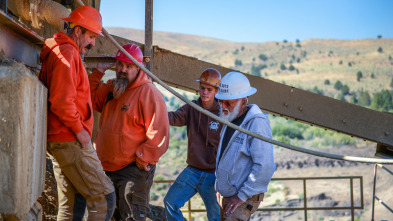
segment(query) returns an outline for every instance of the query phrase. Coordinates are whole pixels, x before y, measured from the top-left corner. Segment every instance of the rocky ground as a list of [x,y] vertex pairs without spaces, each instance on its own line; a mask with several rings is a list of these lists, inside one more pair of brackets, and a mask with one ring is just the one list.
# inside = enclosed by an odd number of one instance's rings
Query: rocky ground
[[[277,170],[274,175],[274,178],[296,177],[328,177],[351,176],[363,176],[363,191],[364,209],[356,209],[354,213],[355,220],[371,220],[372,200],[374,169],[374,165],[354,162],[340,161],[325,158],[317,157],[289,150],[284,150],[275,153],[275,159],[277,166]],[[350,180],[317,180],[307,181],[307,205],[310,207],[343,207],[350,206]],[[283,197],[271,197],[276,200],[273,203],[267,198],[261,207],[286,208],[303,207],[304,203],[302,199],[303,187],[301,182],[297,182],[278,181],[285,191],[287,200]],[[393,176],[382,169],[378,168],[376,191],[376,195],[391,207],[393,206],[393,185]],[[373,157],[375,153],[375,144],[357,147],[351,146],[344,146],[339,148],[319,150],[320,151],[343,155],[369,157]],[[304,220],[304,211],[285,211],[280,212],[257,212],[252,218],[252,220]],[[351,220],[351,210],[336,210],[319,211],[308,211],[308,220]],[[391,213],[378,202],[375,202],[375,220],[393,220],[393,214]],[[361,205],[360,188],[360,180],[356,178],[353,182],[354,188],[354,203],[357,207]],[[391,170],[393,170],[393,166],[386,166]]]
[[[355,209],[355,220],[371,220],[374,165],[343,161],[339,161],[325,158],[317,157],[285,149],[276,149],[275,154],[275,160],[277,168],[273,178],[326,177],[351,176],[363,176],[363,191],[364,209]],[[350,201],[349,180],[341,179],[343,180],[315,180],[307,181],[307,205],[310,207],[337,207],[350,206]],[[303,198],[303,188],[302,181],[272,181],[267,195],[261,207],[262,208],[290,208],[303,207],[304,203]],[[39,200],[44,209],[44,215],[43,220],[55,220],[56,214],[57,202],[56,183],[53,177],[50,160],[48,158],[45,187],[45,190]],[[384,169],[378,168],[376,195],[393,208],[393,176],[390,176]],[[282,220],[304,220],[304,211],[282,211],[278,212],[257,212],[253,215],[251,220],[257,221],[262,220],[277,221]],[[329,220],[342,221],[351,220],[351,210],[334,210],[321,211],[307,211],[308,220]],[[332,149],[322,149],[321,151],[344,155],[373,157],[375,152],[375,144],[359,146],[358,147],[348,146]],[[378,202],[375,202],[375,220],[393,220],[393,214],[391,213]],[[151,205],[152,212],[149,216],[151,220],[164,220],[162,207],[158,205]],[[353,181],[354,187],[354,201],[355,205],[360,206],[360,182],[358,178]],[[196,216],[195,220],[207,220],[201,216]],[[391,170],[393,170],[393,166],[386,166]]]

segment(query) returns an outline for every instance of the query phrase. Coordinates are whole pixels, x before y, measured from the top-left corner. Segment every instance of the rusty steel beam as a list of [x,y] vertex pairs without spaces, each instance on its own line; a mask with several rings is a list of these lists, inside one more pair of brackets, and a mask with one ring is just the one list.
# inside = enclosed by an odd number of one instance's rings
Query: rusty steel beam
[[[393,115],[386,113],[380,112],[327,97],[258,77],[246,74],[250,81],[252,86],[257,88],[258,92],[254,95],[250,97],[250,103],[255,103],[262,109],[270,113],[315,125],[328,129],[383,144],[393,146]],[[154,59],[155,63],[153,73],[172,86],[190,91],[198,91],[198,85],[195,81],[203,70],[210,67],[215,68],[220,71],[223,75],[233,70],[206,62],[156,47],[154,49]]]

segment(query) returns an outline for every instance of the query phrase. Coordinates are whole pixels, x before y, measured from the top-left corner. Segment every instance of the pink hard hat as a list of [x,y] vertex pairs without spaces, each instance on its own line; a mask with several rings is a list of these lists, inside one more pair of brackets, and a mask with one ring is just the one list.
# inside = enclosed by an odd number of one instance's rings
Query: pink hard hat
[[[141,50],[137,45],[128,43],[122,47],[133,57],[140,63],[143,65],[143,54]],[[118,51],[115,57],[114,58],[121,61],[133,64],[135,63],[131,60],[124,54],[119,50]]]

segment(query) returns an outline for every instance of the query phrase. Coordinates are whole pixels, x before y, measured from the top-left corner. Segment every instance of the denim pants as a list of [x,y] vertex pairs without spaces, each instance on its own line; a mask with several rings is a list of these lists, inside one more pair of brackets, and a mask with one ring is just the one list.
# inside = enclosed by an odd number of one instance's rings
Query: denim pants
[[184,220],[183,214],[181,213],[180,208],[184,206],[185,203],[197,193],[199,193],[206,207],[208,220],[220,221],[220,208],[216,198],[216,192],[214,188],[215,178],[215,174],[206,173],[191,167],[186,167],[177,178],[174,183],[170,188],[167,194],[164,199],[164,203],[166,212],[166,216],[168,221],[175,221]]

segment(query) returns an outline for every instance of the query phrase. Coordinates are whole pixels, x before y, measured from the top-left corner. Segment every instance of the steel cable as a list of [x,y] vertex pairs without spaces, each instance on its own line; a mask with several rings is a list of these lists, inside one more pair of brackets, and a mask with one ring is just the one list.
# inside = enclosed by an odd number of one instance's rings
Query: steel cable
[[156,76],[132,57],[103,27],[102,31],[105,36],[109,38],[112,43],[125,55],[131,60],[140,68],[151,78],[162,86],[171,93],[186,103],[200,112],[234,129],[258,139],[292,150],[316,156],[329,158],[333,159],[364,163],[393,164],[393,160],[389,159],[381,159],[362,157],[357,157],[326,153],[295,146],[277,141],[263,136],[244,129],[228,121],[224,120],[208,111],[190,101],[186,98],[181,95],[162,81]]

